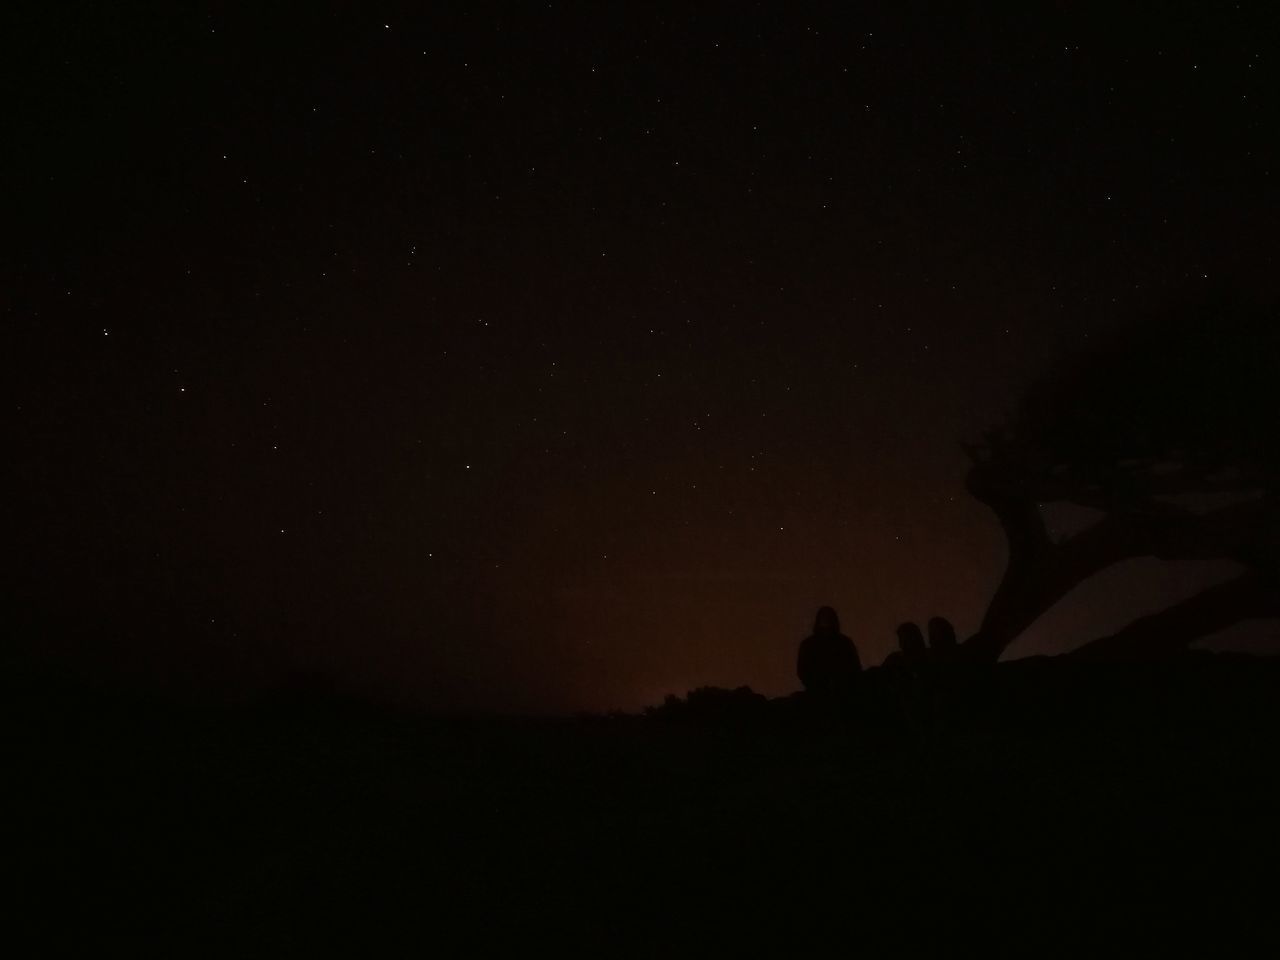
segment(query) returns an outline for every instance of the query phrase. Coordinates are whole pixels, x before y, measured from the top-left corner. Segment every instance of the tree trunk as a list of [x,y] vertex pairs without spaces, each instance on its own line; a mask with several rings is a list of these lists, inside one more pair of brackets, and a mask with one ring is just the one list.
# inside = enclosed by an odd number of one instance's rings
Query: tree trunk
[[978,633],[964,644],[977,657],[994,661],[1022,632],[1077,585],[1103,569],[1123,560],[1146,553],[1138,523],[1113,515],[1059,544],[1049,538],[1037,503],[1027,497],[991,490],[971,481],[970,491],[996,513],[1006,537],[1009,553],[1005,572],[988,606]]

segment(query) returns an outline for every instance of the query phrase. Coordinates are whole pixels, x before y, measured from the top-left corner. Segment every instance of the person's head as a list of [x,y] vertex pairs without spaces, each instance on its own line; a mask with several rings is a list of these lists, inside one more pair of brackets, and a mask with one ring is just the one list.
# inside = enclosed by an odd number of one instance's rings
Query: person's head
[[832,636],[840,634],[840,625],[838,616],[833,607],[825,606],[819,609],[815,617],[813,631],[814,635]]
[[950,621],[942,617],[932,617],[928,623],[929,648],[934,649],[941,649],[954,648],[957,643],[956,631]]
[[908,657],[914,657],[923,653],[925,649],[925,643],[924,636],[918,624],[911,622],[904,622],[897,627],[896,631],[899,649]]

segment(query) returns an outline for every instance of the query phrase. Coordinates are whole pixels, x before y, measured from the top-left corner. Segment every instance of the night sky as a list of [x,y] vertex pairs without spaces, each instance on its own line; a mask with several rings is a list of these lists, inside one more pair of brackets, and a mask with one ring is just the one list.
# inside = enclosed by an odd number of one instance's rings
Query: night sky
[[[1141,15],[1038,2],[1013,13],[915,5],[655,4],[153,4],[149,8],[85,2],[7,11],[4,35],[22,54],[5,65],[3,334],[10,371],[11,584],[25,645],[88,671],[178,690],[252,691],[301,670],[331,675],[340,685],[442,709],[553,710],[632,708],[702,684],[794,690],[794,650],[820,604],[833,604],[869,665],[884,658],[899,620],[947,614],[964,635],[975,629],[1005,560],[996,521],[965,493],[963,450],[1057,362],[1131,320],[1160,313],[1209,285],[1275,299],[1278,214],[1276,13],[1232,4],[1152,5]],[[1134,563],[1083,589],[1017,643],[1009,655],[1062,651],[1193,590],[1221,568]]]

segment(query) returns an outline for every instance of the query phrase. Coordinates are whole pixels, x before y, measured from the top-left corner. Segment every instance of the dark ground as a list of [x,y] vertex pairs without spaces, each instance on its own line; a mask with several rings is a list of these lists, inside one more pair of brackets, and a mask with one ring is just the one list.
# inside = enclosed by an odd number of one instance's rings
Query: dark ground
[[1073,953],[1082,938],[1113,948],[1222,950],[1276,934],[1280,713],[1280,661],[1204,655],[1165,665],[1102,666],[1039,658],[917,688],[907,708],[873,677],[858,706],[829,711],[791,700],[705,694],[638,717],[525,720],[436,718],[398,713],[302,689],[239,708],[194,707],[104,694],[27,667],[9,671],[8,710],[12,935],[44,947],[149,946],[166,955],[279,955],[308,950],[482,954],[501,944],[525,953],[690,954],[910,951],[923,941],[1040,953]]

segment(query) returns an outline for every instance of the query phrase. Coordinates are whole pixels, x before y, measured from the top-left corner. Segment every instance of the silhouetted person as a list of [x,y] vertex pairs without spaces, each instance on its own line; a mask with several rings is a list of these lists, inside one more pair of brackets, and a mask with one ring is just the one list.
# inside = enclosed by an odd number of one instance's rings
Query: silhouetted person
[[861,670],[861,663],[855,646],[850,638],[841,634],[838,615],[832,607],[822,607],[817,611],[812,634],[801,643],[798,656],[797,671],[800,680],[807,692],[823,695],[840,695],[851,692]]
[[960,659],[961,652],[957,642],[956,630],[948,619],[941,617],[933,617],[928,622],[929,657],[937,665],[956,665]]
[[915,671],[924,660],[926,653],[924,634],[915,622],[908,621],[899,625],[896,630],[899,649],[887,657],[882,665],[893,670],[909,669]]
[[914,662],[922,659],[926,651],[925,638],[919,626],[913,622],[905,622],[897,627],[897,634],[900,651],[906,660]]

